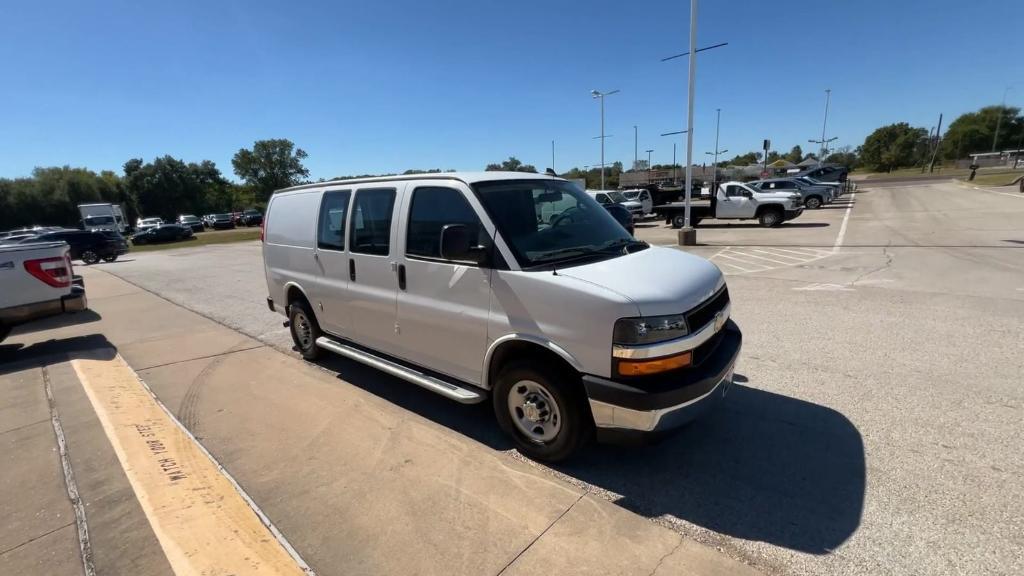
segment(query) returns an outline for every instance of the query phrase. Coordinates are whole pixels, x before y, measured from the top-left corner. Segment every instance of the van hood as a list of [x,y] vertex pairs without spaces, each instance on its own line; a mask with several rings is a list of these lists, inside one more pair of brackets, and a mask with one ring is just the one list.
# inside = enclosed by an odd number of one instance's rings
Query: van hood
[[676,249],[653,246],[646,249],[627,255],[592,263],[557,270],[558,275],[573,278],[606,288],[634,302],[643,316],[649,316],[680,313],[690,310],[713,295],[724,283],[724,277],[718,268],[708,260]]

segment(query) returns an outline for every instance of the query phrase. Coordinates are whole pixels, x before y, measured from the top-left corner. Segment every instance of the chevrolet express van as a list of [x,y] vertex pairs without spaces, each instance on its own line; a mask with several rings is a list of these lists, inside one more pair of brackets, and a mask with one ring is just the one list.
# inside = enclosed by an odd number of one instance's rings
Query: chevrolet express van
[[730,385],[742,335],[730,316],[730,299],[722,273],[710,261],[675,249],[652,246],[631,237],[599,203],[573,183],[550,176],[512,172],[427,174],[333,181],[287,188],[274,194],[266,210],[263,249],[269,308],[285,315],[297,350],[311,361],[327,350],[373,367],[461,403],[491,402],[499,424],[525,456],[553,462],[568,457],[590,438],[642,437],[675,428],[693,419],[723,396]]

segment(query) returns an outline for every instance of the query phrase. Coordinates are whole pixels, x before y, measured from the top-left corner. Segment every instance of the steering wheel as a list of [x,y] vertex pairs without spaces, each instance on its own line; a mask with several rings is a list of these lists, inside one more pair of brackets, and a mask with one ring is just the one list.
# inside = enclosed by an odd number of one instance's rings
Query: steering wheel
[[580,207],[576,206],[567,209],[556,216],[550,223],[551,227],[556,227],[561,225],[564,223],[574,223],[573,215],[578,212],[582,211]]

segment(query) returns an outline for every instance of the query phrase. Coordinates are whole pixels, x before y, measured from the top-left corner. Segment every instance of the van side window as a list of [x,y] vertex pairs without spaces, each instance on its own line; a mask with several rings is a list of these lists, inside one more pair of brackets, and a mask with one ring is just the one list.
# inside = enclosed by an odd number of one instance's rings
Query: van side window
[[396,192],[394,188],[386,189],[363,189],[356,192],[352,210],[352,222],[350,232],[350,252],[375,255],[388,255],[390,247],[390,231]]
[[419,187],[413,192],[407,229],[406,255],[441,259],[440,246],[441,229],[447,224],[461,224],[467,226],[472,236],[478,237],[477,244],[482,244],[481,240],[486,241],[486,233],[477,215],[461,192],[453,188],[439,187]]
[[347,190],[326,191],[322,198],[319,217],[319,226],[317,239],[318,247],[323,249],[338,250],[345,250],[345,230],[348,208],[351,192]]

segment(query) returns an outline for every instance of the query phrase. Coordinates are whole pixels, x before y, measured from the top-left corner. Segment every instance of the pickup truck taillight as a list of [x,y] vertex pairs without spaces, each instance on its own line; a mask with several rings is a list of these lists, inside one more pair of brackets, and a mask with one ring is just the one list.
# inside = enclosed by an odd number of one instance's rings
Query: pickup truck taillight
[[53,257],[49,258],[26,260],[23,265],[28,273],[50,286],[60,288],[65,288],[70,286],[72,281],[72,269],[70,259],[66,257]]

